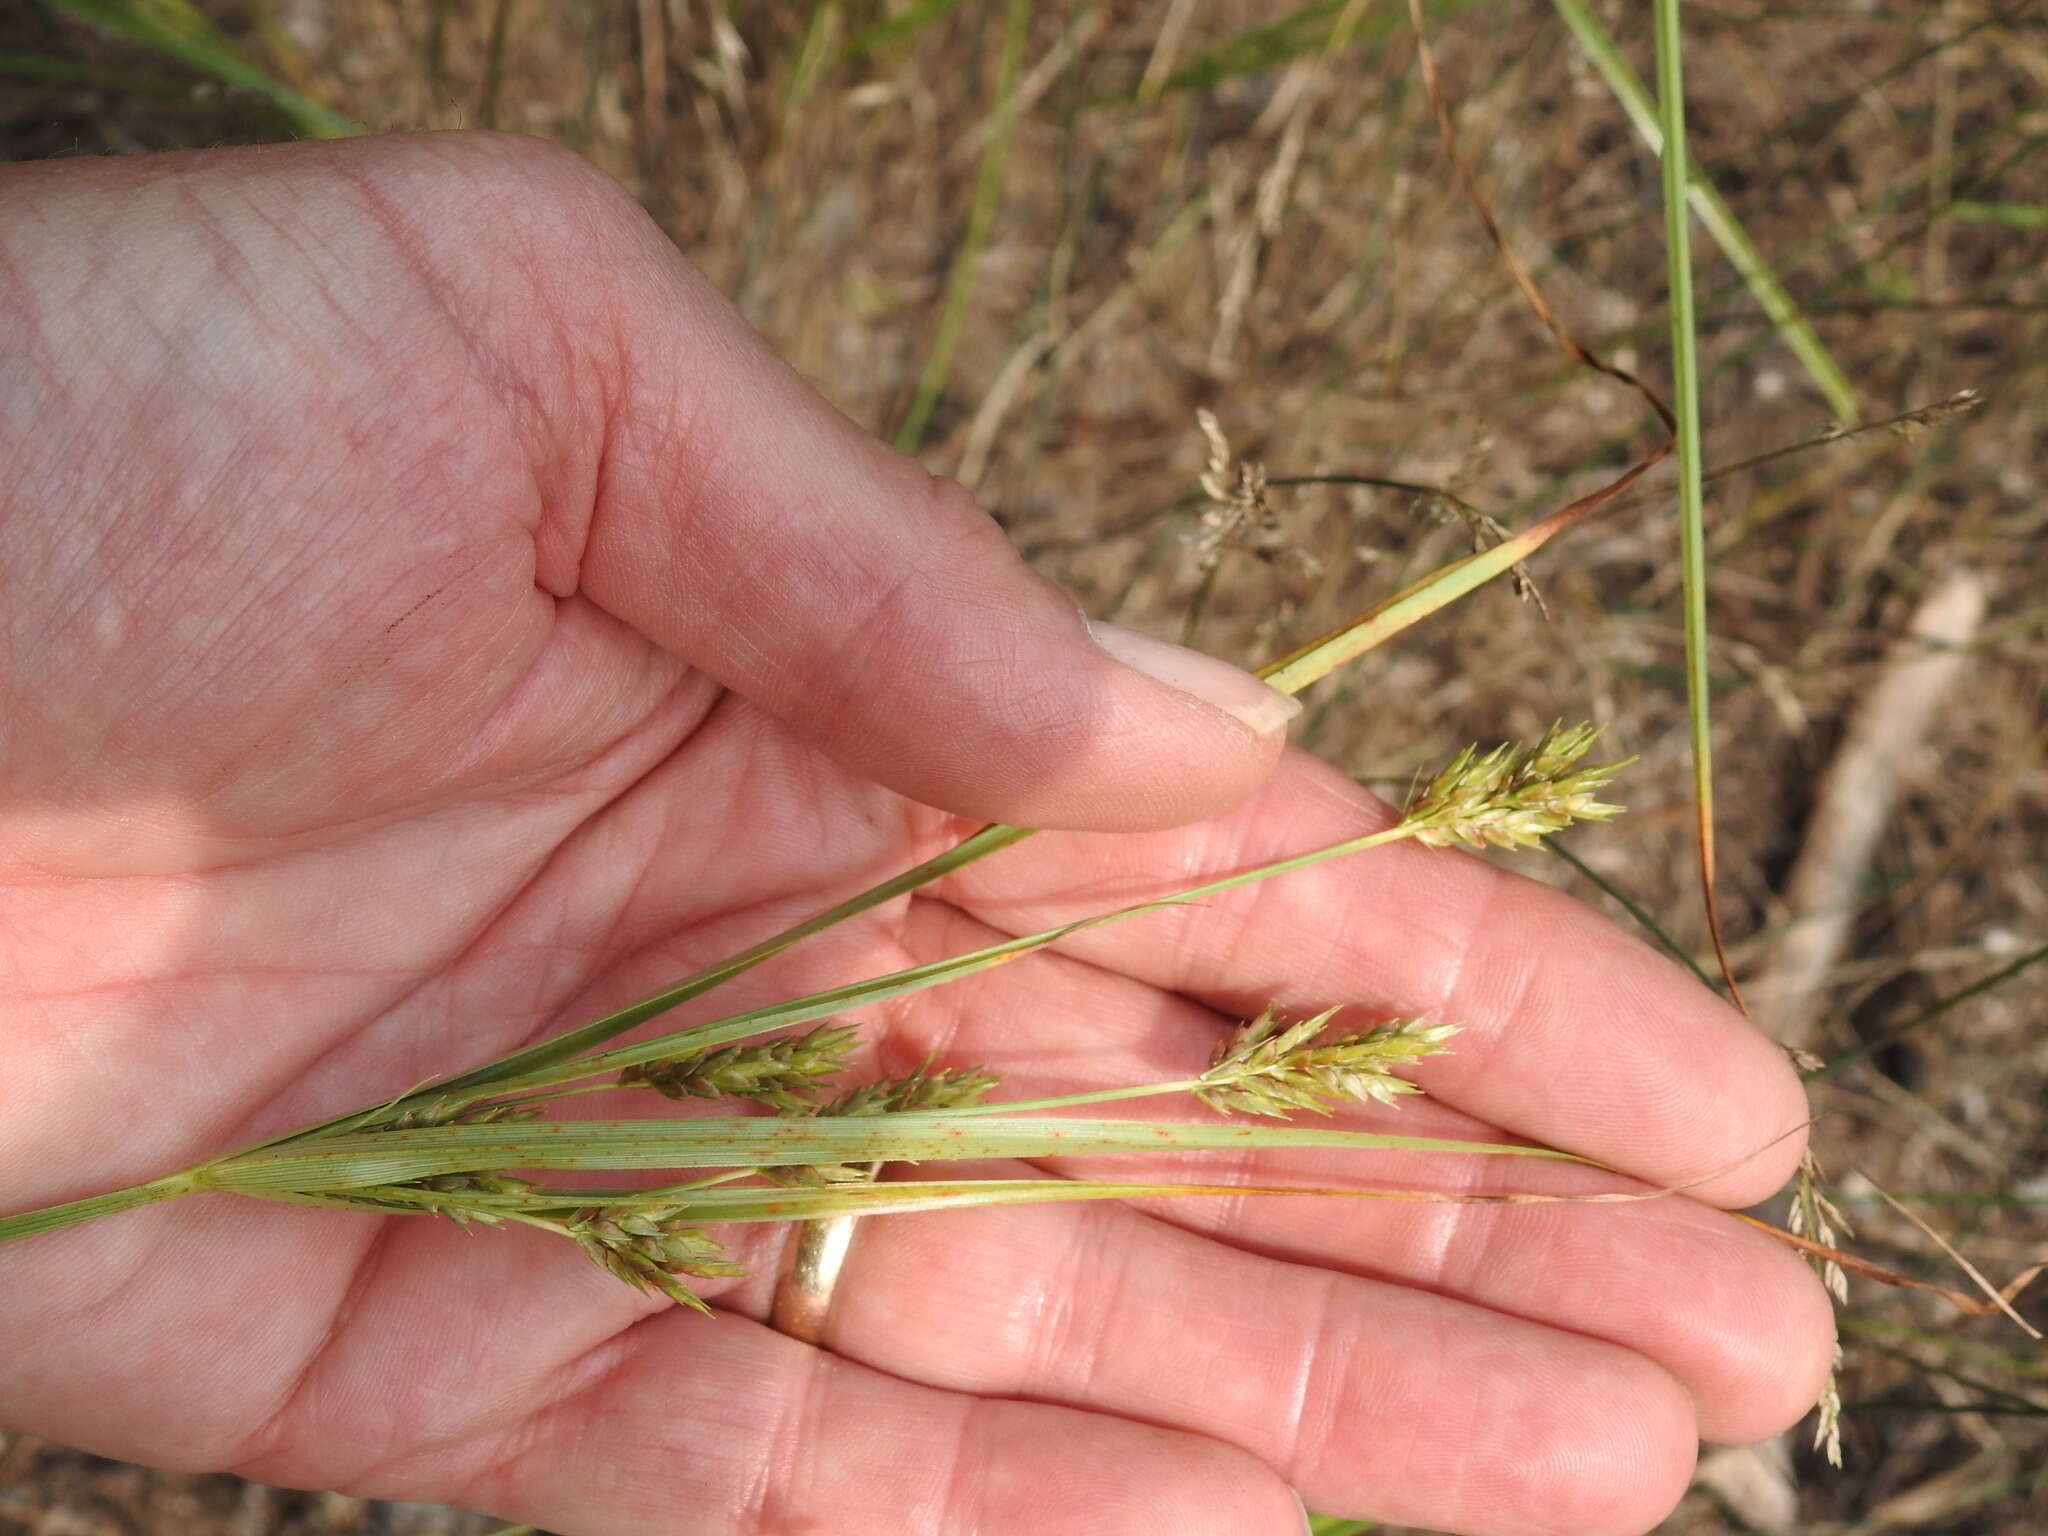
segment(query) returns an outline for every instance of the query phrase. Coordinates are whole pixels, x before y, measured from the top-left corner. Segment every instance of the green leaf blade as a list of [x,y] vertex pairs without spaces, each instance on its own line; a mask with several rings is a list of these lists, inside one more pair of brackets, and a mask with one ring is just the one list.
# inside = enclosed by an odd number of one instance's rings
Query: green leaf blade
[[313,1145],[278,1146],[249,1153],[205,1169],[203,1187],[259,1194],[274,1190],[320,1192],[401,1183],[446,1174],[508,1169],[557,1170],[806,1166],[830,1164],[1283,1148],[1322,1148],[1544,1158],[1588,1164],[1590,1160],[1548,1148],[1320,1128],[928,1114],[855,1118],[711,1118],[447,1126],[335,1136]]

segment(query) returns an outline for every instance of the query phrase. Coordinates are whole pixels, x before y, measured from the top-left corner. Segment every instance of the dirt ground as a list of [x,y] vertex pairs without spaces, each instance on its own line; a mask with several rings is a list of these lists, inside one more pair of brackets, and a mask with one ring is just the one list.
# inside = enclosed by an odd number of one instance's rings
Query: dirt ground
[[[892,438],[912,415],[963,249],[972,286],[916,451],[972,487],[1036,561],[1096,613],[1176,636],[1198,608],[1197,644],[1245,660],[1278,654],[1458,552],[1467,531],[1428,496],[1351,485],[1276,490],[1271,548],[1227,550],[1206,601],[1196,545],[1201,406],[1274,477],[1361,474],[1441,487],[1515,526],[1586,491],[1656,443],[1655,423],[1628,393],[1567,363],[1519,299],[1441,152],[1397,0],[1281,6],[1234,0],[1029,8],[1008,108],[1001,111],[1002,4],[525,6],[489,0],[281,0],[267,45],[240,4],[206,8],[283,78],[371,129],[493,124],[563,139],[619,177],[782,351],[856,420]],[[1708,463],[1809,446],[1715,481],[1708,510],[1721,894],[1737,973],[1823,1056],[1855,1055],[1814,1087],[1821,1149],[1865,1256],[1910,1275],[1957,1281],[1953,1265],[1872,1191],[1901,1195],[1994,1278],[2048,1257],[2048,967],[2018,964],[2048,943],[2048,261],[2048,12],[2008,0],[1697,0],[1686,8],[1693,148],[1876,422],[1979,391],[1976,408],[1827,442],[1831,410],[1724,257],[1697,233]],[[1623,821],[1574,834],[1571,851],[1691,953],[1705,949],[1691,830],[1675,505],[1664,477],[1546,551],[1534,568],[1548,613],[1490,587],[1313,696],[1297,738],[1359,777],[1400,781],[1467,741],[1528,735],[1555,718],[1604,720],[1631,769]],[[1472,165],[1510,239],[1573,330],[1656,381],[1668,377],[1657,167],[1549,3],[1437,4],[1433,30]],[[1799,1531],[2034,1536],[2048,1508],[2048,1358],[2009,1324],[1858,1282],[1845,1315],[1846,1470],[1792,1445]],[[0,153],[12,158],[146,151],[286,136],[265,105],[35,6],[1,12]],[[135,1470],[20,1437],[0,1440],[0,1535],[474,1533],[473,1518]],[[1952,579],[1983,602],[1922,713],[1887,688],[1888,656],[1929,593]],[[1843,805],[1875,763],[1896,768],[1897,789],[1867,854],[1842,841]],[[1676,1536],[1744,1530],[1723,1499],[1698,1489],[1664,1529]],[[1783,1001],[1802,942],[1839,916],[1804,1007]],[[1646,7],[1594,5],[1647,77]],[[1536,870],[1633,921],[1587,874],[1547,857]],[[1801,855],[1834,878],[1826,911],[1802,909]]]

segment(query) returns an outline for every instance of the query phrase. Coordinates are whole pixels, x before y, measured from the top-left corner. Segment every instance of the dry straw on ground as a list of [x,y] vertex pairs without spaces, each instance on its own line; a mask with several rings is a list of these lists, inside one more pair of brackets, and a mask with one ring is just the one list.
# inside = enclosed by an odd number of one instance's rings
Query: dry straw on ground
[[[1452,556],[1468,535],[1424,497],[1363,485],[1287,488],[1290,477],[1345,472],[1438,487],[1513,527],[1612,476],[1643,438],[1615,390],[1564,364],[1515,296],[1442,161],[1394,4],[1034,7],[1007,51],[1002,5],[897,7],[932,19],[890,31],[878,5],[566,7],[299,0],[276,6],[301,88],[371,127],[494,122],[567,140],[616,173],[801,369],[878,433],[902,435],[952,292],[964,293],[951,357],[917,437],[928,462],[968,479],[1038,562],[1095,611],[1171,633],[1202,583],[1199,406],[1215,409],[1244,459],[1266,465],[1274,558],[1222,549],[1197,639],[1225,655],[1272,655]],[[2048,30],[2037,6],[1984,0],[1779,7],[1729,0],[1686,8],[1693,148],[1876,419],[1978,388],[1976,412],[1797,453],[1716,482],[1710,507],[1722,896],[1738,971],[1759,974],[1787,940],[1786,884],[1827,766],[1919,602],[1948,568],[1981,573],[1988,602],[1955,694],[1896,768],[1896,806],[1835,916],[1843,937],[1814,994],[1812,1046],[1842,1064],[1816,1084],[1824,1148],[1870,1256],[1932,1278],[1946,1262],[1870,1190],[1905,1195],[1992,1275],[2021,1270],[2047,1243],[2048,968],[2019,964],[2048,941],[2048,696],[2047,273],[2039,248],[2048,209]],[[1468,740],[1531,736],[1556,717],[1608,720],[1612,747],[1636,755],[1626,824],[1576,834],[1571,850],[1690,951],[1704,947],[1692,887],[1672,506],[1655,491],[1588,524],[1539,570],[1552,617],[1492,589],[1311,697],[1307,744],[1362,776],[1403,783]],[[1508,234],[1576,333],[1661,378],[1656,170],[1598,74],[1547,5],[1437,6],[1436,37],[1470,155]],[[1996,1323],[1959,1323],[1939,1302],[1859,1288],[1848,1312],[1849,1475],[1796,1468],[1803,1531],[2037,1532],[2048,1369]],[[82,82],[0,78],[0,152],[24,156],[275,137],[276,121],[243,97],[190,96],[189,76],[30,7],[0,16],[0,49],[83,65]],[[400,1531],[413,1515],[108,1469],[17,1439],[0,1465],[0,1530]],[[1737,279],[1701,244],[1708,461],[1728,464],[1827,433],[1830,413]],[[1634,6],[1595,6],[1645,76],[1649,43]],[[1703,1492],[1671,1520],[1674,1536],[1739,1529]],[[1599,903],[1615,901],[1556,859],[1538,867]]]

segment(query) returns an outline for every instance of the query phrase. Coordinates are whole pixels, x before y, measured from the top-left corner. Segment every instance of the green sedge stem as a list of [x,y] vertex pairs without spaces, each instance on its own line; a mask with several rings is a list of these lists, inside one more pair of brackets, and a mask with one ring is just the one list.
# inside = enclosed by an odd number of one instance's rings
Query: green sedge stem
[[[1405,824],[1191,888],[1178,894],[922,968],[682,1031],[637,1046],[580,1059],[577,1054],[705,992],[815,933],[881,905],[1032,835],[1033,829],[997,824],[974,833],[951,849],[633,1005],[450,1079],[421,1085],[390,1100],[263,1141],[145,1186],[0,1219],[0,1241],[50,1230],[214,1185],[215,1172],[244,1158],[292,1144],[389,1125],[423,1102],[446,1111],[482,1100],[603,1075],[640,1062],[819,1018],[841,1009],[891,997],[989,966],[1090,926],[1216,893],[1413,834]],[[1389,599],[1344,628],[1259,670],[1279,690],[1292,693],[1508,568],[1591,509],[1577,502],[1501,546],[1463,559]],[[548,1097],[601,1090],[611,1084],[594,1084]]]
[[356,1111],[240,1150],[245,1151],[313,1138],[344,1127],[350,1132],[392,1122],[418,1103],[451,1096],[470,1102],[509,1091],[505,1084],[531,1071],[566,1061],[724,983],[817,933],[873,909],[1030,836],[1033,829],[996,824],[982,829],[940,854],[637,1002],[465,1073],[418,1087],[368,1112]]
[[[502,1077],[468,1099],[514,1094],[613,1073],[635,1064],[820,1018],[864,1002],[899,995],[1002,962],[1083,928],[1232,889],[1347,853],[1361,851],[1409,836],[1411,829],[1398,826],[1199,885],[1169,897],[1056,928],[979,952],[711,1023],[628,1047],[535,1070],[515,1079]],[[348,1124],[350,1135],[396,1116],[408,1100],[451,1098],[453,1083],[397,1099],[380,1109],[343,1116],[295,1135],[275,1138],[154,1183],[61,1206],[0,1219],[0,1241],[73,1224],[216,1184],[215,1175],[252,1156],[334,1136],[333,1126]],[[1002,832],[1029,835],[1025,829],[1001,828]],[[581,1091],[613,1086],[606,1082]]]
[[[351,1131],[396,1119],[411,1103],[472,1089],[482,1098],[536,1069],[562,1063],[720,985],[812,935],[901,897],[1033,835],[1032,828],[995,824],[975,832],[950,849],[765,940],[640,1001],[456,1077],[414,1089],[380,1109],[337,1118],[261,1145],[307,1139],[351,1121]],[[1591,503],[1574,503],[1491,550],[1455,561],[1368,610],[1349,625],[1258,669],[1258,675],[1281,692],[1295,693],[1449,603],[1506,572],[1591,510]]]
[[660,1186],[651,1191],[642,1191],[663,1196],[691,1193],[734,1182],[738,1180],[761,1175],[760,1168],[748,1167],[735,1169],[689,1182]]
[[305,1192],[340,1194],[372,1192],[444,1175],[512,1169],[601,1170],[817,1166],[872,1162],[1060,1156],[1259,1147],[1311,1147],[1489,1156],[1529,1156],[1588,1162],[1572,1154],[1524,1145],[1311,1127],[992,1116],[967,1123],[949,1114],[925,1113],[855,1117],[634,1120],[427,1128],[361,1134],[303,1147],[275,1148],[208,1169],[204,1187],[242,1193]]
[[783,1027],[809,1022],[863,1003],[902,995],[977,969],[984,969],[1078,931],[1221,893],[1346,854],[1360,852],[1408,837],[1416,830],[1403,824],[1190,887],[1164,898],[1138,904],[957,957],[706,1024],[533,1072],[498,1084],[498,1092],[518,1092],[617,1071],[670,1056],[685,1048],[695,1050]]
[[971,835],[952,848],[668,988],[589,1023],[433,1087],[414,1091],[417,1097],[500,1083],[522,1076],[527,1070],[564,1061],[702,994],[793,946],[799,941],[917,889],[1031,835],[1032,829],[993,824]]
[[1173,1082],[1108,1089],[1023,1101],[1007,1101],[959,1106],[929,1111],[939,1115],[964,1117],[1006,1113],[1029,1112],[1083,1106],[1172,1093],[1191,1093],[1202,1086],[1200,1078]]
[[1704,912],[1718,965],[1731,999],[1747,1013],[1726,952],[1715,891],[1716,884],[1710,683],[1708,656],[1704,490],[1694,292],[1691,263],[1687,187],[1689,177],[1683,89],[1681,28],[1678,0],[1654,0],[1654,23],[1673,380],[1681,568],[1681,591],[1689,733],[1691,749],[1700,882]]
[[200,1186],[189,1173],[180,1173],[143,1184],[41,1209],[0,1218],[0,1242],[33,1236],[194,1192]]

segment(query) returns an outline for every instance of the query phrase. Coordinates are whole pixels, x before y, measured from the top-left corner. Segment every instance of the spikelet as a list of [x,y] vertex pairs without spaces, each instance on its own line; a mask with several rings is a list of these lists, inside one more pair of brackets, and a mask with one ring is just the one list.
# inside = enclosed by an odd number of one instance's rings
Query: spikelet
[[1606,820],[1623,808],[1598,801],[1595,796],[1630,759],[1584,767],[1576,766],[1599,734],[1599,727],[1553,725],[1535,745],[1505,744],[1483,754],[1470,746],[1410,797],[1400,825],[1418,841],[1438,847],[1462,843],[1472,847],[1524,848],[1538,845],[1544,837],[1580,821]]
[[561,1227],[596,1265],[636,1288],[654,1290],[701,1312],[709,1309],[677,1276],[722,1277],[744,1275],[745,1268],[729,1260],[722,1245],[682,1219],[683,1206],[665,1210],[639,1210],[624,1205],[583,1210]]
[[1420,1019],[1393,1020],[1367,1030],[1318,1043],[1318,1038],[1338,1010],[1334,1008],[1295,1024],[1282,1026],[1270,1006],[1219,1046],[1214,1061],[1192,1092],[1212,1109],[1281,1117],[1300,1109],[1328,1115],[1333,1103],[1345,1101],[1393,1104],[1399,1096],[1421,1091],[1392,1070],[1440,1052],[1457,1026],[1424,1024]]
[[[1000,1083],[1000,1078],[980,1068],[933,1070],[933,1058],[929,1056],[915,1069],[899,1077],[878,1079],[847,1090],[834,1099],[809,1111],[821,1116],[860,1117],[895,1113],[936,1112],[975,1104]],[[862,1182],[874,1177],[871,1168],[846,1163],[765,1168],[760,1171],[773,1182],[794,1186]]]
[[641,1063],[620,1072],[619,1086],[647,1085],[670,1099],[737,1098],[763,1103],[785,1114],[809,1112],[822,1081],[842,1070],[857,1033],[850,1025],[822,1025],[804,1034],[727,1046],[660,1061]]

